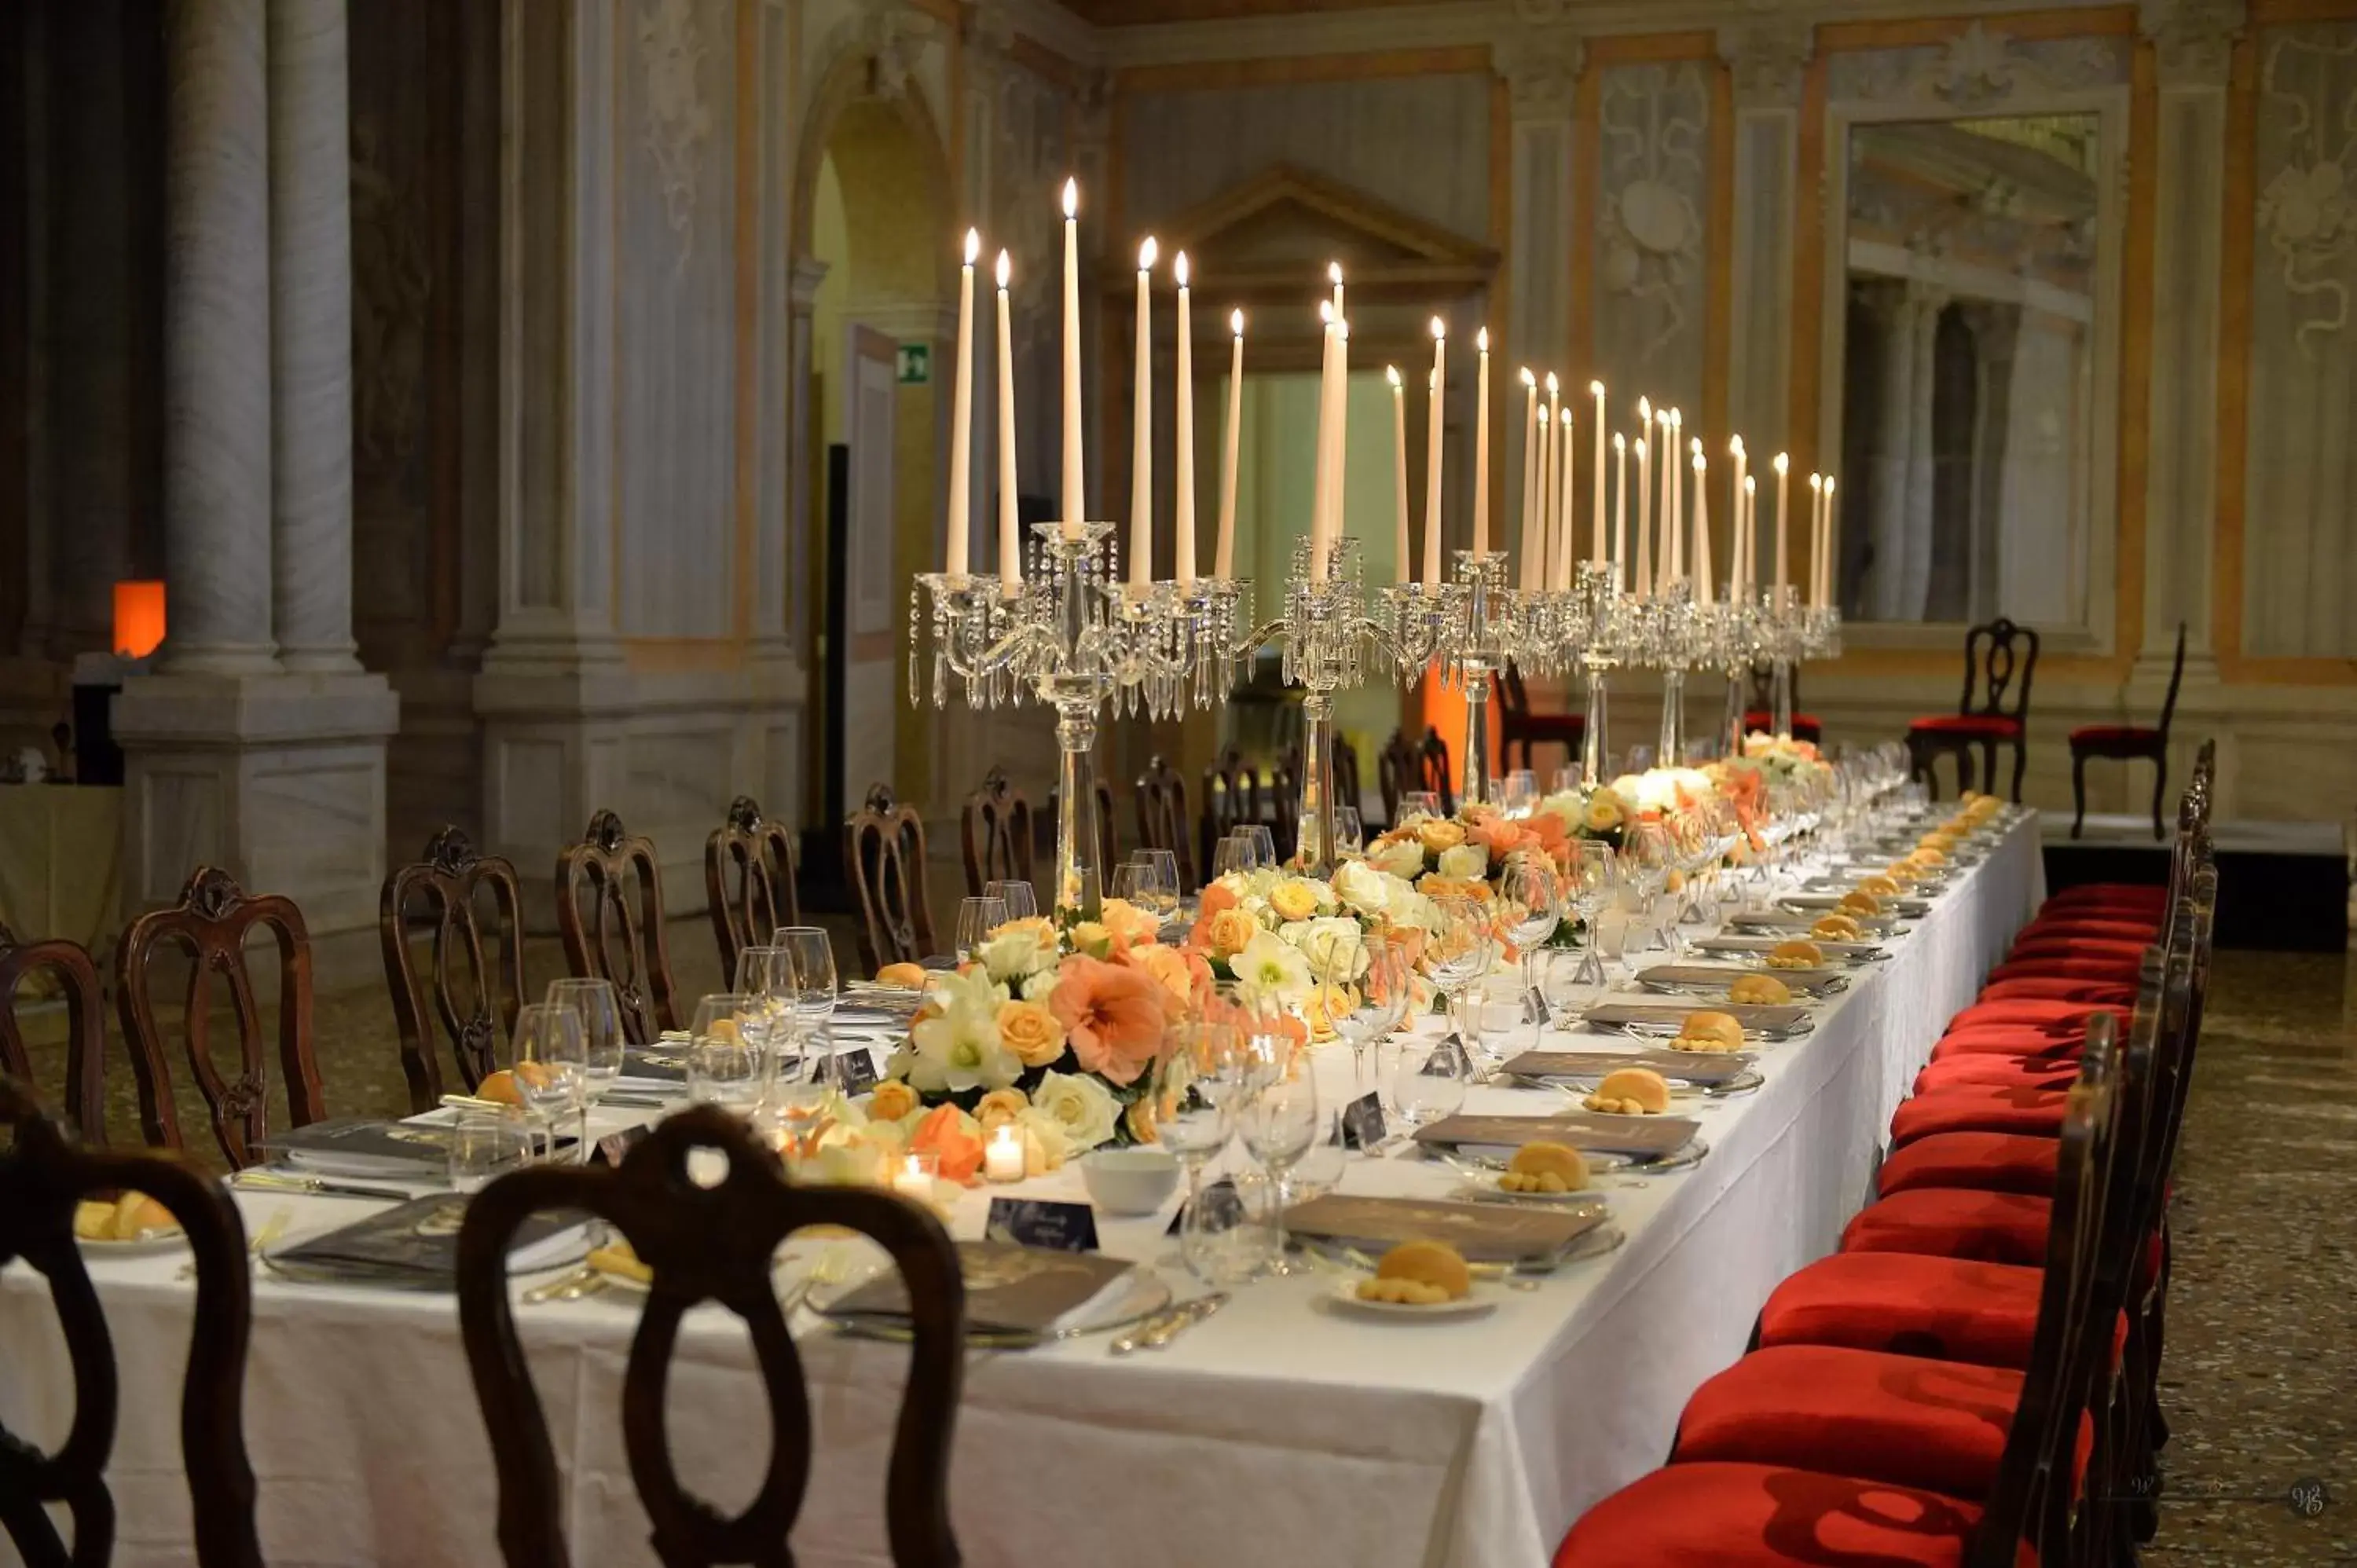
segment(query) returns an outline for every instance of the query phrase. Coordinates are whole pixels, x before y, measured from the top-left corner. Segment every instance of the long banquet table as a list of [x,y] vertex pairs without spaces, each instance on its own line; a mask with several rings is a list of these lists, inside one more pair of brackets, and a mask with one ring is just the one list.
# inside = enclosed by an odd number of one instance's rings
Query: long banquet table
[[[2034,905],[2041,880],[2036,818],[2027,813],[1796,1041],[1762,1051],[1760,1090],[1696,1110],[1710,1153],[1693,1169],[1614,1187],[1609,1197],[1627,1244],[1502,1299],[1492,1316],[1448,1324],[1367,1321],[1326,1311],[1324,1276],[1259,1281],[1164,1351],[1111,1359],[1101,1337],[970,1358],[957,1431],[952,1506],[968,1563],[990,1565],[1331,1564],[1532,1568],[1589,1503],[1659,1463],[1693,1387],[1739,1355],[1764,1296],[1791,1270],[1827,1251],[1869,1191],[1880,1132],[1948,1016],[1965,1004]],[[496,1482],[448,1296],[285,1283],[258,1279],[245,1414],[267,1560],[274,1564],[493,1563]],[[614,1292],[518,1312],[570,1494],[574,1561],[595,1566],[653,1562],[619,1438],[619,1387],[638,1299]],[[94,1265],[123,1368],[124,1412],[111,1477],[121,1514],[120,1563],[190,1562],[176,1412],[191,1296],[169,1256]],[[882,1563],[882,1478],[906,1359],[897,1347],[807,1331],[801,1337],[820,1450],[796,1551],[806,1566]],[[725,1509],[748,1500],[766,1455],[764,1393],[737,1320],[709,1306],[689,1316],[672,1376],[672,1440],[680,1475]],[[60,1344],[40,1285],[20,1263],[0,1276],[0,1422],[48,1445],[61,1437],[72,1402]],[[1458,1185],[1445,1165],[1397,1157],[1351,1160],[1344,1191],[1439,1194]],[[293,1240],[357,1218],[364,1202],[241,1191],[249,1229],[288,1208]],[[1108,1251],[1166,1260],[1165,1215],[1103,1224]],[[1467,1109],[1527,1112],[1564,1103],[1545,1090],[1480,1087]],[[1014,1191],[1079,1198],[1079,1173],[1070,1168]],[[952,1230],[979,1235],[986,1194],[962,1198]],[[1351,1065],[1339,1047],[1318,1057],[1340,1090]],[[1599,1036],[1582,1049],[1635,1043]]]

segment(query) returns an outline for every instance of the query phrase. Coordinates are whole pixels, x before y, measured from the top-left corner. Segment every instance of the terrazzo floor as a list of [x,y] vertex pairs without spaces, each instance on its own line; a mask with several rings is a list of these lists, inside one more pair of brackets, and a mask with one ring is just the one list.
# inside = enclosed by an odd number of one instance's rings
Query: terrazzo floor
[[[2174,1439],[2164,1452],[2159,1533],[2143,1557],[2161,1568],[2302,1568],[2357,1562],[2357,991],[2350,958],[2339,955],[2220,952],[2177,1174],[2164,1395]],[[319,1067],[331,1112],[399,1114],[407,1110],[393,1021],[382,987],[323,995],[315,1005]],[[677,921],[668,934],[680,1005],[722,987],[708,924]],[[135,1098],[111,1018],[108,1136],[117,1144],[139,1141]],[[62,1048],[50,1018],[33,1027],[38,1079],[52,1090],[62,1081]],[[193,1091],[181,1088],[180,1119],[200,1157],[217,1159]],[[527,946],[527,973],[542,981],[563,971],[554,942]]]

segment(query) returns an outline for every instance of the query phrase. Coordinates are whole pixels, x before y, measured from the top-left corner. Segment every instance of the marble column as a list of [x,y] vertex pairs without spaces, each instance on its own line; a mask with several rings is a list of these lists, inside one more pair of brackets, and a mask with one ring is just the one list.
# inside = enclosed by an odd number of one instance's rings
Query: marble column
[[1918,309],[1907,285],[1902,283],[1877,285],[1871,296],[1880,337],[1881,368],[1871,505],[1873,550],[1868,618],[1885,621],[1910,618],[1903,607],[1904,564],[1908,548],[1910,445],[1915,432],[1912,412]]
[[1900,570],[1895,573],[1897,601],[1891,619],[1918,620],[1924,617],[1932,550],[1936,444],[1933,425],[1937,336],[1940,317],[1947,299],[1943,293],[1911,282],[1909,286],[1911,380],[1907,390],[1908,436],[1905,517]]
[[281,666],[290,671],[345,672],[359,670],[351,628],[352,556],[351,268],[346,0],[269,0],[272,353],[274,434],[273,595]]
[[[1505,464],[1504,538],[1518,551],[1525,467],[1520,366],[1568,371],[1573,312],[1568,260],[1572,249],[1575,184],[1574,113],[1577,80],[1585,65],[1585,43],[1566,19],[1521,21],[1492,44],[1495,68],[1507,81],[1510,95],[1512,230],[1509,237],[1506,352],[1492,361],[1500,409],[1511,409],[1510,435],[1495,456]],[[1634,392],[1615,388],[1626,406],[1633,409]]]
[[[1813,48],[1809,24],[1757,19],[1719,28],[1718,53],[1730,68],[1735,99],[1735,220],[1732,237],[1730,327],[1727,362],[1729,427],[1744,435],[1765,482],[1773,453],[1795,445],[1789,417],[1790,365],[1794,317],[1792,304],[1792,236],[1796,204],[1797,144],[1803,79]],[[1764,532],[1762,564],[1772,548],[1772,517]],[[1763,583],[1773,568],[1762,567]]]
[[267,73],[264,0],[171,0],[167,8],[167,339],[165,358],[165,512],[168,634],[159,666],[174,672],[238,674],[275,670],[270,537],[272,466]]

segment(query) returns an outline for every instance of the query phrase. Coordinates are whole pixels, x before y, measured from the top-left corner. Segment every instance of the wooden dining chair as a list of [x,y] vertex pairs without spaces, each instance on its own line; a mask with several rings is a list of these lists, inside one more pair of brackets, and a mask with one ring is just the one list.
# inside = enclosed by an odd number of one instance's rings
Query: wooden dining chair
[[[73,1423],[59,1447],[47,1454],[0,1425],[0,1528],[28,1568],[107,1563],[112,1555],[118,1511],[106,1480],[120,1408],[120,1380],[109,1326],[73,1232],[74,1209],[82,1199],[136,1190],[163,1204],[184,1231],[197,1274],[180,1409],[181,1456],[188,1485],[192,1532],[199,1568],[261,1568],[255,1518],[256,1487],[242,1434],[242,1398],[251,1317],[251,1287],[244,1231],[234,1202],[220,1186],[176,1156],[76,1147],[43,1112],[28,1086],[0,1077],[0,1120],[13,1128],[13,1144],[0,1154],[0,1270],[20,1259],[47,1281],[74,1389]],[[61,1540],[48,1505],[62,1506],[73,1529],[70,1548]]]
[[18,997],[32,976],[46,973],[60,987],[65,1004],[68,1043],[65,1103],[78,1136],[86,1144],[102,1146],[105,1142],[103,990],[90,953],[78,943],[61,939],[30,942],[21,941],[0,921],[0,1072],[29,1084],[35,1077],[16,1011]]
[[1337,805],[1363,811],[1362,780],[1359,755],[1354,744],[1338,731],[1331,741],[1331,786]]
[[1287,748],[1271,769],[1268,792],[1268,815],[1275,848],[1281,862],[1290,862],[1297,854],[1299,841],[1301,791],[1304,764],[1302,749],[1298,746]]
[[1141,847],[1171,852],[1178,860],[1182,889],[1190,891],[1200,886],[1195,855],[1194,830],[1182,776],[1157,752],[1135,782],[1135,805]]
[[1963,693],[1955,714],[1920,716],[1910,723],[1906,736],[1910,760],[1910,776],[1936,789],[1935,762],[1943,755],[1954,757],[1961,790],[1974,787],[1971,750],[1980,748],[1988,790],[1995,793],[1997,747],[2002,744],[2013,746],[2012,800],[2018,804],[2026,762],[2027,715],[2041,638],[2034,628],[2002,617],[1967,629]]
[[679,1029],[665,938],[664,906],[657,854],[650,839],[629,834],[616,812],[601,810],[594,815],[582,840],[561,850],[556,867],[556,918],[571,976],[605,979],[615,983],[626,1036],[632,1044],[652,1044],[663,1031]]
[[1504,667],[1492,672],[1491,679],[1498,703],[1499,757],[1505,768],[1512,768],[1515,747],[1521,746],[1523,768],[1534,769],[1534,748],[1539,745],[1561,745],[1566,750],[1566,767],[1577,764],[1585,733],[1585,714],[1569,713],[1540,714],[1533,709],[1524,680],[1518,667],[1510,660]]
[[[498,1067],[499,1051],[512,1036],[519,1010],[527,993],[523,960],[524,931],[519,880],[513,865],[504,857],[480,855],[462,830],[447,824],[427,842],[421,860],[396,869],[382,886],[380,911],[380,939],[413,1114],[435,1109],[445,1092],[436,1032],[447,1042],[464,1091],[469,1093]],[[416,937],[430,931],[429,962],[421,966]]]
[[1261,821],[1258,775],[1233,745],[1224,747],[1204,771],[1202,811],[1200,824],[1200,863],[1208,875],[1214,863],[1214,846],[1236,828]]
[[859,908],[860,921],[856,935],[862,959],[871,975],[889,962],[918,962],[938,951],[926,892],[927,838],[921,818],[913,807],[897,801],[888,784],[873,784],[861,808],[846,816],[844,830],[845,872]]
[[1384,803],[1387,825],[1397,825],[1402,797],[1409,791],[1426,790],[1439,796],[1443,816],[1455,814],[1455,791],[1450,777],[1448,747],[1435,728],[1428,727],[1424,736],[1411,743],[1403,730],[1395,730],[1379,757],[1379,787]]
[[[304,1126],[325,1116],[313,1037],[311,956],[307,930],[298,908],[285,896],[248,896],[223,869],[200,865],[191,875],[177,904],[139,916],[127,929],[116,951],[115,985],[118,1012],[139,1095],[143,1130],[148,1144],[183,1149],[165,1047],[152,993],[158,956],[178,952],[190,962],[180,1026],[187,1058],[212,1122],[216,1139],[231,1169],[242,1169],[262,1158],[256,1146],[267,1133],[265,1039],[250,965],[250,940],[260,932],[274,942],[278,960],[277,1056],[292,1126]],[[225,1079],[211,1049],[213,976],[225,985],[240,1047],[234,1075]]]
[[2157,728],[2130,725],[2094,725],[2076,727],[2068,734],[2072,765],[2074,816],[2070,836],[2080,838],[2085,812],[2084,769],[2088,760],[2150,761],[2156,768],[2151,811],[2155,840],[2166,838],[2163,814],[2168,772],[2168,742],[2185,659],[2187,628],[2183,621],[2178,626],[2172,669]]
[[[1773,671],[1770,665],[1754,662],[1749,669],[1749,692],[1744,721],[1746,734],[1774,734]],[[1796,663],[1788,674],[1792,709],[1791,736],[1797,741],[1817,744],[1822,743],[1822,721],[1802,711],[1799,668]]]
[[732,801],[724,823],[708,837],[705,851],[706,898],[721,961],[723,983],[735,985],[737,957],[746,947],[764,945],[780,927],[803,925],[797,884],[799,868],[792,833],[786,827],[763,816],[759,803],[740,795]]
[[[742,1121],[713,1106],[694,1106],[668,1119],[626,1155],[618,1169],[534,1165],[495,1179],[468,1203],[457,1244],[460,1328],[499,1477],[498,1541],[510,1568],[554,1568],[568,1559],[562,1528],[568,1498],[514,1321],[506,1256],[519,1226],[534,1214],[561,1208],[595,1214],[614,1225],[652,1273],[621,1383],[623,1447],[658,1556],[672,1568],[726,1563],[783,1565],[813,1468],[812,1395],[772,1280],[773,1255],[786,1239],[810,1226],[840,1227],[864,1234],[890,1254],[911,1304],[908,1369],[885,1480],[885,1521],[892,1561],[902,1568],[953,1568],[960,1561],[948,1508],[949,1468],[964,1356],[964,1294],[956,1249],[930,1209],[881,1189],[791,1184],[774,1153],[756,1142]],[[769,1466],[750,1504],[726,1517],[684,1486],[670,1453],[664,1401],[683,1316],[710,1301],[742,1319],[770,1402]],[[690,1158],[717,1153],[726,1166],[716,1183],[692,1178]]]
[[986,883],[1002,880],[1031,881],[1033,873],[1034,824],[1031,809],[1023,792],[1012,785],[1002,766],[993,766],[979,787],[966,797],[961,814],[961,843],[968,897],[982,897]]

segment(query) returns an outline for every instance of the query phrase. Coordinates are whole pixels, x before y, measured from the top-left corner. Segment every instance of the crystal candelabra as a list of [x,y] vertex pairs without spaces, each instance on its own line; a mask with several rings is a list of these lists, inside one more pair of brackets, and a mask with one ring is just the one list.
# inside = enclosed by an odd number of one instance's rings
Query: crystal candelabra
[[1581,779],[1590,784],[1600,782],[1608,748],[1606,742],[1609,714],[1607,682],[1609,671],[1620,662],[1638,602],[1622,594],[1617,568],[1587,563],[1579,566],[1575,603],[1563,615],[1563,646],[1577,649],[1576,660],[1585,679],[1586,710],[1580,760]]
[[1249,599],[1251,585],[1229,580],[1124,585],[1114,523],[1037,523],[1024,580],[1009,592],[996,576],[923,573],[911,588],[910,704],[923,700],[922,666],[930,660],[932,705],[946,709],[954,693],[969,706],[986,710],[1030,697],[1055,709],[1060,757],[1054,903],[1058,910],[1094,918],[1102,895],[1103,868],[1098,866],[1093,754],[1100,709],[1174,718],[1189,702],[1200,708],[1224,699],[1237,670],[1237,612]]
[[1452,583],[1433,587],[1406,583],[1383,591],[1403,681],[1414,682],[1428,670],[1463,693],[1467,713],[1459,800],[1477,804],[1487,799],[1494,748],[1491,710],[1492,675],[1513,661],[1528,671],[1553,666],[1561,639],[1556,628],[1561,596],[1508,587],[1508,561],[1501,552],[1455,551]]
[[1332,694],[1361,684],[1370,655],[1398,658],[1394,629],[1369,617],[1359,541],[1344,533],[1333,542],[1323,577],[1315,572],[1310,541],[1297,541],[1292,553],[1281,616],[1257,628],[1231,648],[1238,660],[1265,646],[1281,646],[1283,681],[1304,687],[1304,746],[1297,861],[1306,875],[1329,875],[1338,865],[1332,781]]

